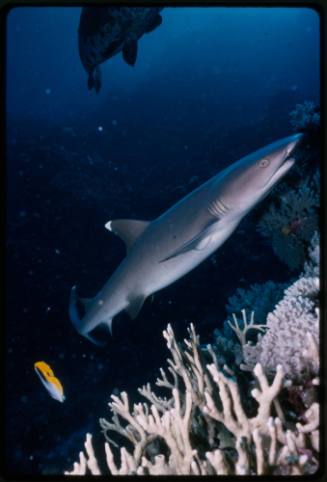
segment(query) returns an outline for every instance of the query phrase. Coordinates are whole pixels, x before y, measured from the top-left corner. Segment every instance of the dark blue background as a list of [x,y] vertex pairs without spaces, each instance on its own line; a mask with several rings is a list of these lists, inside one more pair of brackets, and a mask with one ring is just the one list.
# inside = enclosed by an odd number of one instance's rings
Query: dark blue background
[[[290,274],[255,230],[256,212],[252,213],[214,257],[189,275],[147,301],[138,318],[133,323],[123,314],[113,322],[114,335],[105,348],[98,348],[79,336],[70,324],[67,306],[71,286],[77,282],[82,296],[94,296],[124,256],[124,244],[104,230],[104,224],[111,218],[153,219],[179,199],[228,164],[257,148],[290,133],[289,113],[298,101],[311,100],[319,104],[319,17],[313,10],[294,8],[167,8],[162,11],[163,24],[139,41],[138,59],[134,68],[129,67],[119,54],[102,66],[103,87],[98,95],[87,90],[87,77],[79,61],[77,39],[80,8],[35,8],[15,8],[9,14],[7,24],[7,237],[6,400],[6,461],[11,472],[30,473],[62,473],[77,457],[87,430],[99,435],[98,417],[109,416],[107,402],[113,390],[126,390],[135,399],[137,387],[154,380],[168,355],[160,332],[170,321],[180,338],[185,335],[187,323],[194,322],[202,341],[210,341],[210,333],[224,321],[227,298],[239,287],[247,287],[254,282],[289,280]],[[33,365],[38,359],[48,362],[64,385],[67,400],[61,405],[49,397],[34,372]]]

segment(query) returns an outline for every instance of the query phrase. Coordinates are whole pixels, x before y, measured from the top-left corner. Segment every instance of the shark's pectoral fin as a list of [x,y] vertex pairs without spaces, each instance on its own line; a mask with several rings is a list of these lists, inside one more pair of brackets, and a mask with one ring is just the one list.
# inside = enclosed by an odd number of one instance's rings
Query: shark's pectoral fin
[[139,296],[130,301],[130,302],[129,306],[126,309],[127,312],[132,319],[135,319],[138,315],[143,305],[146,298],[145,296]]
[[162,16],[159,14],[152,19],[152,21],[145,30],[145,33],[149,33],[151,32],[161,25],[162,21]]
[[103,321],[103,324],[108,331],[109,331],[110,335],[112,335],[112,320],[113,322],[112,318],[107,319],[104,323]]
[[106,223],[105,228],[117,235],[125,242],[126,247],[127,252],[137,239],[141,236],[151,222],[146,221],[134,220],[114,220]]
[[108,336],[107,335],[109,330],[111,337],[112,335],[112,319],[108,319],[98,324],[96,328],[95,328],[90,332],[84,333],[83,336],[96,345],[102,347],[106,345],[107,345],[108,340]]
[[122,52],[125,62],[131,66],[134,66],[137,56],[137,39],[127,39],[123,46]]
[[201,250],[205,249],[210,246],[210,244],[214,241],[215,237],[215,231],[217,230],[217,226],[218,222],[214,222],[208,226],[197,235],[174,251],[168,256],[159,261],[162,262],[169,260],[184,253],[188,252],[192,250]]

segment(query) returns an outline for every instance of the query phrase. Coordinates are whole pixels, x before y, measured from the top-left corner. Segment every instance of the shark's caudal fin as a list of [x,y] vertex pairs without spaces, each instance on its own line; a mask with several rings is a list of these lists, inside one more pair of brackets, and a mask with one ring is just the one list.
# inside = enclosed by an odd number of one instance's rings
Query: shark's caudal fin
[[[82,319],[80,315],[78,307],[78,303],[81,302],[87,311],[88,306],[92,301],[92,299],[78,298],[77,291],[77,287],[78,286],[74,285],[71,290],[69,305],[69,313],[70,319],[73,325],[80,334],[95,344],[99,346],[104,346],[106,343],[82,329]],[[109,328],[110,334],[112,334],[112,318],[111,320],[106,321],[105,325]]]

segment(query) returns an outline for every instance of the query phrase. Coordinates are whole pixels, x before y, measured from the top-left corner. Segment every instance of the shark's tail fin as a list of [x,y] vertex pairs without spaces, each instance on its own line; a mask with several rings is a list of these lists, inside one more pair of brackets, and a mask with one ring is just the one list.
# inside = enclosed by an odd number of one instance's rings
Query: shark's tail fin
[[[71,290],[69,305],[69,313],[70,319],[73,325],[80,334],[91,341],[93,343],[99,346],[104,346],[106,343],[100,340],[95,337],[90,335],[90,333],[82,329],[82,318],[81,318],[78,306],[79,301],[84,302],[78,298],[77,291],[77,287],[78,286],[74,285]],[[111,324],[112,320],[109,320],[108,325],[111,334]],[[85,300],[84,303],[85,305]]]

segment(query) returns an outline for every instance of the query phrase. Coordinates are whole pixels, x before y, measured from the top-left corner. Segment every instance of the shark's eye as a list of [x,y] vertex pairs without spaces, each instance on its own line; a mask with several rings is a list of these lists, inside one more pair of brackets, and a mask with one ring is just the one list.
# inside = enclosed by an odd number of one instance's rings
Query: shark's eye
[[269,166],[270,162],[270,160],[266,158],[262,159],[261,159],[259,163],[260,167],[264,168],[268,166]]

